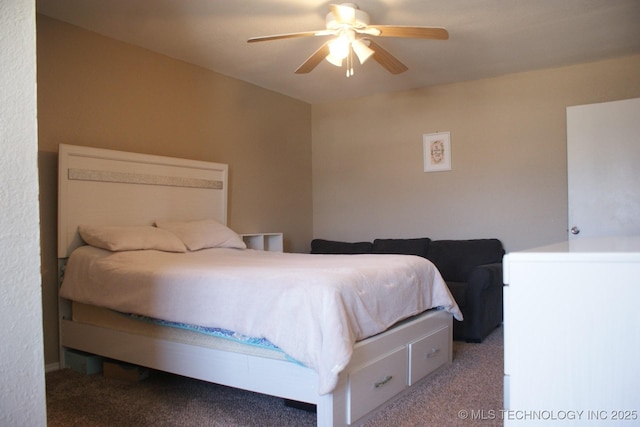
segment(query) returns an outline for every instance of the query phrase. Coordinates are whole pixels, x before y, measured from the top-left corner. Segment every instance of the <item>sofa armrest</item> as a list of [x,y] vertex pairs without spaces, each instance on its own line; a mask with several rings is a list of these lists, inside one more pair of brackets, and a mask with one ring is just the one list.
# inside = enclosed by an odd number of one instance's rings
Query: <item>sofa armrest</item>
[[467,280],[470,289],[476,289],[479,291],[485,290],[490,287],[497,286],[501,288],[503,285],[503,267],[502,263],[493,263],[491,264],[486,264],[477,266],[472,269]]
[[502,263],[492,263],[478,266],[472,269],[468,277],[464,315],[467,323],[466,338],[469,341],[474,341],[479,342],[492,330],[502,322],[503,316],[503,271]]

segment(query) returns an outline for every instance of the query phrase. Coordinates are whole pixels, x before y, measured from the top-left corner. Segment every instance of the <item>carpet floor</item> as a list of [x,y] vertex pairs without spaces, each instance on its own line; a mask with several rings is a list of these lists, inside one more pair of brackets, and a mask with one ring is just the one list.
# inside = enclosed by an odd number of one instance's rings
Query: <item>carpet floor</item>
[[[101,375],[83,375],[69,369],[46,373],[47,417],[49,427],[91,426],[102,427],[216,426],[315,426],[316,414],[283,405],[282,399],[226,387],[152,370],[150,377],[138,383],[106,378]],[[409,393],[387,406],[365,423],[366,427],[400,426],[405,427],[444,426],[502,426],[501,413],[503,406],[503,332],[500,326],[481,345],[454,341],[453,363],[432,376]]]

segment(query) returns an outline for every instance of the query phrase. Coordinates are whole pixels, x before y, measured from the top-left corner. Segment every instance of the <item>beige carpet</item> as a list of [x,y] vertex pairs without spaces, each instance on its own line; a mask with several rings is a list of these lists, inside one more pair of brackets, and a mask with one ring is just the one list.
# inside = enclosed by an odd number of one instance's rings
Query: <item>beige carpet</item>
[[[87,376],[67,369],[46,374],[48,427],[91,426],[117,427],[141,426],[315,426],[315,414],[285,406],[280,399],[159,372],[153,371],[148,379],[135,383],[105,378],[100,375]],[[421,384],[409,394],[391,404],[366,423],[366,427],[383,426],[501,426],[500,411],[503,406],[503,328],[497,328],[482,344],[471,344],[454,341],[454,359],[452,364]]]

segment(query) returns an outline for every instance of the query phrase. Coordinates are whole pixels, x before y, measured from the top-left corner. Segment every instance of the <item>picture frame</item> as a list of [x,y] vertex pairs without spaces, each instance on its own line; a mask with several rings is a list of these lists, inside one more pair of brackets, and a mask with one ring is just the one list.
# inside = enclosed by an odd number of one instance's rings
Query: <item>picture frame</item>
[[423,148],[424,172],[435,172],[451,170],[451,151],[450,132],[437,132],[439,133],[423,134]]

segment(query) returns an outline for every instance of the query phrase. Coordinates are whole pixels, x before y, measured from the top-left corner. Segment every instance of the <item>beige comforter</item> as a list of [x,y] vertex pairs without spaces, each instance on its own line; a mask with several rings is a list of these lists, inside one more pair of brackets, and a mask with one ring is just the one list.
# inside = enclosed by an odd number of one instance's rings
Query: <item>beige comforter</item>
[[215,248],[185,253],[170,253],[151,250],[115,252],[84,246],[73,252],[67,264],[60,295],[71,300],[175,322],[229,329],[248,336],[267,338],[290,356],[319,373],[319,394],[331,393],[337,382],[338,375],[349,362],[355,342],[383,331],[398,321],[435,307],[442,307],[460,320],[462,316],[445,283],[431,261],[415,256],[395,255],[312,255]]

